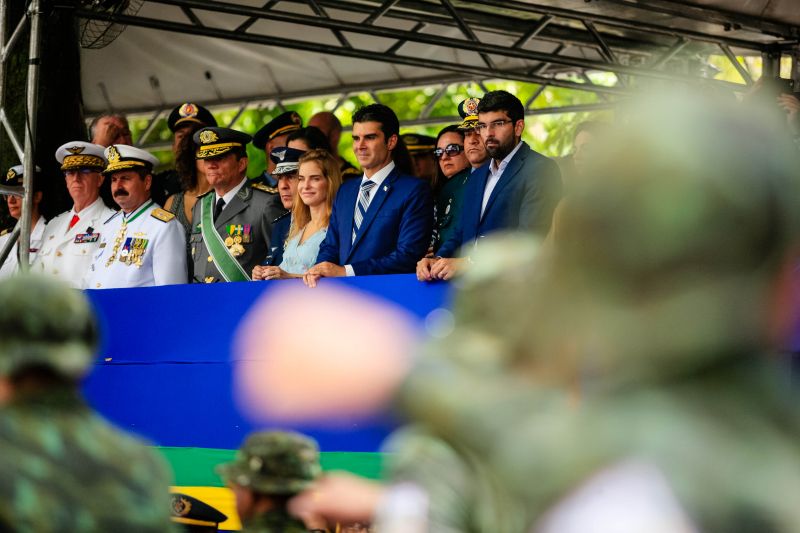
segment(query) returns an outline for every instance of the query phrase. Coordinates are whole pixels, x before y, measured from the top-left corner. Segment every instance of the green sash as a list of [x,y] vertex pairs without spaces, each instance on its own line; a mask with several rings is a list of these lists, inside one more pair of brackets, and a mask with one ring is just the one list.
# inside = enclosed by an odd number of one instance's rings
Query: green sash
[[250,278],[236,259],[232,255],[214,226],[212,215],[214,194],[209,193],[201,199],[201,231],[204,243],[210,254],[215,265],[226,281],[250,281]]

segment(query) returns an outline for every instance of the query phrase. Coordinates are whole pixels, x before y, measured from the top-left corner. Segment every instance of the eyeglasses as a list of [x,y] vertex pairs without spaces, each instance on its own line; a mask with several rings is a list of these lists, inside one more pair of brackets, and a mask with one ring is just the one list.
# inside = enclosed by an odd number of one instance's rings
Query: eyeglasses
[[460,153],[464,151],[463,145],[453,143],[446,146],[444,149],[440,148],[436,148],[433,152],[434,155],[437,159],[441,159],[445,154],[451,157],[455,156]]
[[488,123],[478,122],[475,127],[476,130],[480,132],[484,130],[491,130],[500,128],[507,124],[511,124],[515,121],[509,120],[498,120]]
[[75,179],[80,178],[84,178],[96,173],[99,173],[99,170],[90,168],[81,168],[77,169],[71,169],[64,171],[65,178],[73,178]]

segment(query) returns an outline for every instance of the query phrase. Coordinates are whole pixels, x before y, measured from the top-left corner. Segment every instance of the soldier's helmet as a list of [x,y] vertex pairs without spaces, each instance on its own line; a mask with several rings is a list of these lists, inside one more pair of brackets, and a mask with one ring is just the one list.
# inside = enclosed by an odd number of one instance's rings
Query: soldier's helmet
[[96,324],[92,310],[85,296],[79,291],[72,289],[58,281],[36,275],[22,274],[0,283],[0,371],[0,375],[9,375],[26,366],[46,366],[63,376],[76,379],[85,375],[91,364],[97,348],[98,337]]
[[264,494],[291,495],[304,490],[321,474],[318,446],[313,440],[298,433],[285,431],[262,431],[250,435],[239,450],[234,461],[219,466],[216,471],[228,482],[249,488],[256,492]]

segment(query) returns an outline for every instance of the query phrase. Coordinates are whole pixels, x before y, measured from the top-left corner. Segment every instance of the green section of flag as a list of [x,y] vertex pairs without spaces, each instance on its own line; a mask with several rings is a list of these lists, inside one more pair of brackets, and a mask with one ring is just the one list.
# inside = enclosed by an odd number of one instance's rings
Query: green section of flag
[[[175,478],[174,484],[181,486],[195,486],[218,487],[225,486],[215,471],[215,465],[230,461],[234,458],[235,450],[204,448],[166,447],[157,447],[171,465]],[[372,479],[379,479],[382,471],[383,454],[368,452],[321,452],[321,463],[324,470],[344,470]]]

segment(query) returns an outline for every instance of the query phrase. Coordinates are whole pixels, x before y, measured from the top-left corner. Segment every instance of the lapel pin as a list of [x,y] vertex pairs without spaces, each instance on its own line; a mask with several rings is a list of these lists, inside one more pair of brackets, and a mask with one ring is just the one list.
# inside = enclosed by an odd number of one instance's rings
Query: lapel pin
[[383,190],[386,192],[388,192],[388,186],[386,185],[384,185]]

